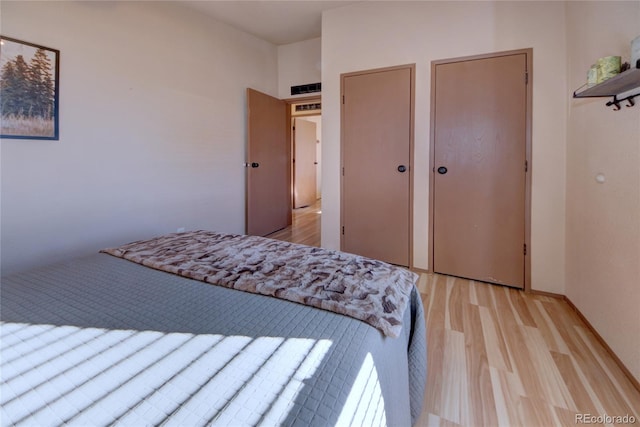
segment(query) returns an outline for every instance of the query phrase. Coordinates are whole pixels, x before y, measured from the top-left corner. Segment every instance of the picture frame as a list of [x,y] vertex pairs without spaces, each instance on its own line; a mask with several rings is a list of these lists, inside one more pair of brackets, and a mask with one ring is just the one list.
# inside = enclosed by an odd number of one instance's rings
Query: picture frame
[[0,138],[47,140],[59,140],[59,71],[60,51],[55,49],[0,35]]

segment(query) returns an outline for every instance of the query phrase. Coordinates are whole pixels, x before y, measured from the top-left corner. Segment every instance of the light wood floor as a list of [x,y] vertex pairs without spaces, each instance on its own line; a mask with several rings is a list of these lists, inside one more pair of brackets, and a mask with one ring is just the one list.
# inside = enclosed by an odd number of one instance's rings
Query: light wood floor
[[[571,426],[603,423],[580,423],[576,416],[630,416],[635,418],[633,425],[640,425],[640,394],[585,324],[564,300],[524,292],[510,288],[436,274],[421,273],[418,285],[425,309],[428,353],[428,380],[422,414],[418,422],[419,426]],[[311,207],[294,211],[293,226],[268,237],[320,246],[320,202]],[[622,425],[614,422],[606,425]]]
[[270,238],[319,247],[320,245],[320,230],[321,199],[314,204],[304,208],[293,209],[292,221],[292,225],[286,228],[266,236]]
[[636,419],[635,425],[640,425],[640,394],[585,324],[564,300],[526,293],[514,289],[435,274],[421,274],[419,284],[426,315],[428,346],[428,382],[420,425],[444,426],[576,426],[577,414],[620,416],[630,415]]

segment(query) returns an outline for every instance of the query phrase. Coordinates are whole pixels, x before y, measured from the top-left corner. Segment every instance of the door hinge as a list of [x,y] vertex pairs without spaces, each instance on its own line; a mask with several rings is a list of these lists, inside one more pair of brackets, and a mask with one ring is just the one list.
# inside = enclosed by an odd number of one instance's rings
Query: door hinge
[[342,176],[344,176],[344,167],[342,167]]
[[345,228],[346,227],[342,226],[342,230],[340,231],[342,231],[342,235],[346,234],[345,233]]
[[528,83],[529,78],[528,80],[529,73],[527,71],[525,74],[525,84],[529,84]]
[[345,97],[346,96],[342,95],[342,104],[345,104]]
[[528,245],[524,244],[524,255],[527,255],[527,246]]
[[528,172],[528,162],[529,161],[525,160],[525,172]]

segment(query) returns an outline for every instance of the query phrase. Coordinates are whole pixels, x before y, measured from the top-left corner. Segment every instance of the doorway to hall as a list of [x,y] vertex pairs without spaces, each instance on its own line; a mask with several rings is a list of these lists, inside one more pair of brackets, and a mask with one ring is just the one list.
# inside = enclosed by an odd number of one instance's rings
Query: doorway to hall
[[281,235],[287,241],[320,247],[320,228],[322,185],[321,162],[321,125],[322,121],[320,99],[308,99],[298,102],[291,102],[291,142],[292,164],[292,225],[283,231]]
[[[273,236],[278,232],[298,228],[292,224],[294,216],[300,217],[298,209],[316,206],[315,215],[320,216],[319,203],[322,190],[321,163],[321,105],[319,97],[298,98],[282,100],[249,88],[247,94],[247,158],[245,164],[247,175],[246,195],[247,199],[246,214],[246,233],[250,235]],[[306,129],[306,139],[298,138],[297,130]],[[297,148],[304,147],[306,154],[295,153]],[[319,241],[319,236],[310,242]],[[302,198],[303,193],[307,199]]]
[[316,201],[321,199],[322,187],[321,160],[321,124],[322,120],[320,99],[312,99],[290,104],[291,123],[292,183],[292,205],[294,209],[313,205]]
[[292,221],[290,225],[267,236],[267,237],[285,241],[319,247],[321,243],[321,206],[322,188],[321,155],[322,138],[321,133],[321,109],[320,98],[293,101],[289,100],[290,105],[291,143]]

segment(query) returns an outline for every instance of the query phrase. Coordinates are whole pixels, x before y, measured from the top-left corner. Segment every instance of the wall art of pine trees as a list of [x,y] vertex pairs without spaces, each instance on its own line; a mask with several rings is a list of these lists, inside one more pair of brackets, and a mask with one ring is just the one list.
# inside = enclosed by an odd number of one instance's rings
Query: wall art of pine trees
[[0,133],[2,138],[41,139],[58,139],[58,93],[57,88],[59,51],[7,38],[2,36],[0,48],[0,110],[1,114]]

